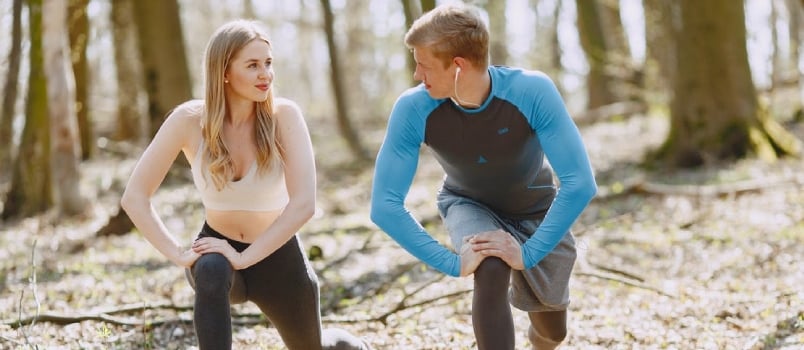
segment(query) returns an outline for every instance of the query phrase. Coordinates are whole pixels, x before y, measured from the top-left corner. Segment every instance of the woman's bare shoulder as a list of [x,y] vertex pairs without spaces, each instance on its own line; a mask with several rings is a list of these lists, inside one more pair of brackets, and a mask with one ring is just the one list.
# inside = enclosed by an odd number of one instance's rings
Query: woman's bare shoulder
[[195,99],[183,103],[174,108],[172,112],[169,114],[168,119],[176,119],[174,122],[185,125],[195,125],[200,127],[203,114],[204,114],[204,101],[199,99]]
[[301,109],[295,101],[285,98],[277,97],[274,101],[274,111],[278,118],[297,117],[301,117],[302,115]]
[[160,133],[166,134],[166,137],[171,138],[182,144],[182,149],[195,151],[202,136],[202,118],[204,111],[204,105],[203,100],[191,100],[177,106],[170,112],[160,128]]

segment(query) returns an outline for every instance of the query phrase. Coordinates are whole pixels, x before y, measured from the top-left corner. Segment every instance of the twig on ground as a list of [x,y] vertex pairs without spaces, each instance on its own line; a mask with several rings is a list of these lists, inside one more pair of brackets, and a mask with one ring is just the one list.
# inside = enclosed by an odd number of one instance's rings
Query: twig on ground
[[398,266],[397,270],[392,272],[386,282],[382,284],[371,293],[364,295],[356,304],[360,304],[368,298],[384,293],[392,287],[394,281],[395,281],[403,275],[419,265],[419,261],[413,261]]
[[403,310],[420,306],[442,299],[448,299],[453,296],[463,294],[472,290],[467,290],[444,295],[412,304],[406,304],[409,298],[417,294],[426,288],[443,279],[445,275],[440,274],[436,278],[432,279],[428,282],[418,287],[409,293],[406,292],[402,299],[398,302],[396,306],[390,310],[375,318],[375,320],[387,325],[387,318],[394,314]]
[[[36,267],[35,254],[37,242],[37,239],[34,239],[31,249],[31,275],[29,278],[32,288],[32,293],[33,293],[36,306],[36,310],[35,315],[29,318],[30,320],[24,324],[30,323],[31,328],[33,326],[40,314],[41,306],[37,295],[36,284],[37,286],[36,275]],[[25,340],[25,344],[31,348],[35,348],[30,342],[28,335],[22,327],[23,323],[22,316],[24,293],[24,289],[20,291],[18,318],[16,323]],[[11,324],[13,324],[12,320]]]
[[589,265],[601,270],[607,272],[622,276],[639,282],[645,282],[644,278],[635,274],[619,269],[592,262],[589,262]]
[[639,194],[662,195],[667,196],[672,195],[702,197],[720,197],[732,195],[739,195],[751,192],[756,192],[775,187],[793,184],[800,185],[804,185],[804,176],[796,174],[788,176],[771,179],[754,179],[725,184],[711,185],[682,185],[664,184],[647,181],[641,176],[625,181],[614,190],[610,190],[602,189],[595,200],[598,201],[610,200],[619,197],[632,194]]
[[643,102],[629,101],[622,101],[599,107],[579,113],[576,113],[573,117],[573,119],[578,126],[584,126],[593,124],[599,122],[609,121],[618,116],[624,117],[630,117],[634,115],[646,113],[647,109],[647,105]]
[[593,277],[617,282],[621,283],[642,289],[649,290],[668,297],[676,298],[676,296],[666,292],[656,287],[651,286],[645,283],[637,281],[633,281],[616,275],[607,273],[587,272],[579,272],[581,271],[575,273],[575,275]]
[[472,289],[466,289],[443,295],[429,299],[424,300],[413,304],[406,305],[404,302],[399,304],[393,309],[386,312],[381,315],[369,320],[373,321],[377,321],[387,325],[387,318],[394,314],[407,309],[423,306],[443,299],[449,299],[468,293],[472,292]]

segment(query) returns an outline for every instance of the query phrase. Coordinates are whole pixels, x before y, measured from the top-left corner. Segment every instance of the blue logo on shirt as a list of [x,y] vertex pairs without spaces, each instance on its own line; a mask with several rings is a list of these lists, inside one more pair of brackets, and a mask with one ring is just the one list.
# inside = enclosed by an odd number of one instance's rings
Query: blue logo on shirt
[[506,127],[504,128],[498,129],[498,135],[502,135],[503,134],[508,133],[509,129]]
[[486,157],[485,159],[482,155],[480,156],[479,157],[477,161],[478,164],[483,164],[487,163]]

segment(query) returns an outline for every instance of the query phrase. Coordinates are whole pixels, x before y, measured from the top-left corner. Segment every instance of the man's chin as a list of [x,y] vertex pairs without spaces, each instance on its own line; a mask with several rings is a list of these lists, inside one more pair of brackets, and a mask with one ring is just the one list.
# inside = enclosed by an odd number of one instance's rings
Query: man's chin
[[449,97],[439,94],[432,92],[434,91],[429,90],[427,90],[429,95],[434,99],[443,99]]

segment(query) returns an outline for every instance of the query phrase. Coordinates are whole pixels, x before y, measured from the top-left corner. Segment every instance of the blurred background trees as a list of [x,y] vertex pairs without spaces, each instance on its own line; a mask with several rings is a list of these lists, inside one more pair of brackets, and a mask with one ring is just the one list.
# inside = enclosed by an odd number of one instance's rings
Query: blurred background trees
[[[253,18],[265,23],[273,40],[276,73],[275,94],[296,100],[305,112],[314,142],[343,151],[318,150],[320,167],[364,168],[369,166],[383,135],[387,115],[398,94],[412,85],[413,60],[402,39],[406,29],[414,19],[441,2],[422,0],[287,1],[215,0],[44,0],[48,10],[43,13],[43,0],[0,0],[0,29],[6,34],[0,42],[0,83],[3,100],[0,118],[0,199],[3,219],[25,217],[52,209],[69,216],[82,212],[79,163],[91,161],[117,161],[136,158],[171,108],[187,99],[203,97],[201,63],[205,43],[218,25],[235,18]],[[802,46],[804,0],[681,0],[476,0],[471,2],[485,10],[489,21],[492,63],[543,70],[555,80],[580,126],[602,119],[663,115],[669,126],[666,141],[643,161],[658,167],[722,166],[747,156],[770,160],[802,152],[801,141],[786,132],[785,123],[802,123],[801,101],[804,97]]]

